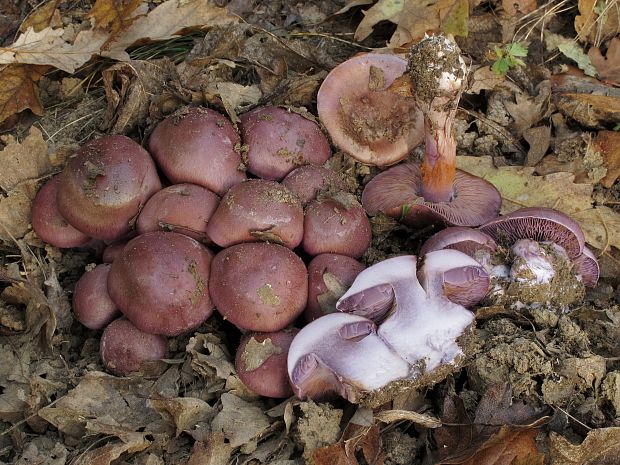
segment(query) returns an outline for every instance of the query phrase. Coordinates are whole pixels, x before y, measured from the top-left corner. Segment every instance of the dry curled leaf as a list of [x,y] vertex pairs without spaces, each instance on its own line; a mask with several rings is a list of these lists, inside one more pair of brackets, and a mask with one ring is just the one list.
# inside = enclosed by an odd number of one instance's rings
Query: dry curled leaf
[[620,132],[612,131],[599,131],[599,132],[592,142],[594,149],[602,155],[607,172],[605,176],[601,181],[602,185],[607,188],[611,188],[612,186],[620,176]]
[[101,447],[88,450],[84,453],[80,454],[77,459],[73,463],[76,465],[110,465],[118,459],[124,454],[132,454],[146,449],[152,442],[146,439],[144,434],[138,433],[134,433],[123,438],[123,441],[117,441],[109,443]]
[[42,77],[45,67],[20,64],[13,64],[0,69],[0,123],[4,121],[9,117],[26,109],[30,109],[35,114],[39,116],[43,114],[43,108],[40,99],[36,82]]
[[618,463],[618,457],[620,457],[620,428],[616,427],[591,429],[582,443],[578,445],[573,443],[556,433],[551,432],[550,439],[550,453],[551,465],[614,465]]
[[588,55],[592,63],[598,71],[598,78],[613,85],[620,86],[620,38],[616,37],[609,42],[609,44],[605,58],[598,47],[593,47],[588,51]]
[[565,116],[572,118],[584,126],[592,128],[598,128],[601,124],[608,123],[615,123],[620,120],[620,98],[609,95],[599,95],[584,93],[561,93],[554,96],[554,103]]

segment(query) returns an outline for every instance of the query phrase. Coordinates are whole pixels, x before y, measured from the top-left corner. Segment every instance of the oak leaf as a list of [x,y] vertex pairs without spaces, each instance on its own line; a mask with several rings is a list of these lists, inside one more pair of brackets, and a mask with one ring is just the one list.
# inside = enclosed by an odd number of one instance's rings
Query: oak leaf
[[110,32],[112,37],[116,36],[120,31],[128,29],[131,24],[141,15],[146,14],[148,7],[142,0],[97,0],[87,16],[94,19],[96,28],[106,30]]
[[597,46],[592,48],[588,51],[588,55],[592,63],[598,71],[598,78],[601,80],[620,87],[620,38],[616,37],[609,42],[607,52],[604,58],[600,50]]
[[45,67],[17,64],[13,64],[0,69],[0,123],[12,115],[20,112],[26,109],[30,109],[33,113],[39,116],[43,114],[43,108],[39,96],[38,88],[36,82],[42,77]]

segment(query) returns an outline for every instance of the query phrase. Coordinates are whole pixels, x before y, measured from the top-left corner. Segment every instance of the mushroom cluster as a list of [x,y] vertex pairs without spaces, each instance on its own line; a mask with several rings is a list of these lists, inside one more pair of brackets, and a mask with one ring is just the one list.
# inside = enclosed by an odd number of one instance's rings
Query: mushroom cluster
[[[102,263],[87,271],[76,284],[73,306],[76,319],[90,329],[103,331],[100,353],[107,370],[120,376],[139,370],[142,362],[165,357],[168,338],[197,328],[216,311],[245,333],[236,362],[241,379],[262,395],[281,396],[291,395],[286,368],[286,354],[295,331],[289,328],[308,306],[314,309],[305,317],[309,320],[335,309],[330,308],[363,267],[357,260],[371,244],[371,227],[366,213],[354,196],[344,191],[342,181],[336,173],[322,166],[331,155],[329,142],[318,124],[307,114],[278,107],[260,107],[242,116],[238,131],[226,117],[212,109],[186,108],[165,119],[153,130],[146,150],[127,136],[109,135],[91,141],[77,151],[63,171],[41,188],[34,202],[32,225],[43,241],[62,248],[82,246],[93,240],[106,243]],[[271,374],[280,378],[277,389],[262,379]],[[260,344],[264,357],[246,355]],[[304,259],[309,258],[312,272],[311,280]],[[157,169],[165,175],[163,189]]]

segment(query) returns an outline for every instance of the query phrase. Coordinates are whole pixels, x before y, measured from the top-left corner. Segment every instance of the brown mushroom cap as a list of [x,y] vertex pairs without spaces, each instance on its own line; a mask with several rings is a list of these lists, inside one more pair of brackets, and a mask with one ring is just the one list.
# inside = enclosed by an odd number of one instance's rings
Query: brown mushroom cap
[[149,197],[162,188],[154,162],[147,151],[130,138],[120,135],[107,135],[89,142],[78,150],[75,157],[71,159],[60,176],[57,199],[60,213],[71,225],[94,238],[112,241],[119,239],[129,232],[131,223]]
[[240,144],[240,139],[231,122],[223,115],[211,109],[195,107],[181,110],[162,121],[155,129],[149,138],[149,150],[160,168],[173,183],[191,183],[203,186],[222,196],[232,186],[246,179],[245,171],[240,170],[241,157],[236,148]]
[[60,178],[58,174],[41,187],[34,200],[32,206],[32,227],[39,238],[45,242],[60,248],[70,248],[80,246],[86,244],[90,239],[90,237],[70,225],[58,210],[57,195]]
[[110,268],[110,264],[101,264],[83,274],[76,284],[73,296],[73,310],[77,320],[89,329],[99,330],[105,327],[116,318],[120,315],[120,311],[111,299],[108,292],[107,283]]
[[137,328],[148,333],[172,336],[181,334],[197,327],[213,313],[214,307],[209,294],[208,285],[212,255],[208,249],[192,238],[177,233],[156,231],[143,234],[133,239],[124,247],[120,255],[113,261],[108,279],[108,290],[111,298],[126,316]]
[[221,247],[225,247],[243,242],[269,241],[281,244],[292,249],[298,246],[302,240],[304,215],[300,200],[285,187],[278,182],[259,179],[252,179],[232,187],[223,198],[207,226],[206,231],[210,239]]
[[296,167],[308,163],[321,165],[330,157],[331,151],[328,140],[316,123],[298,113],[292,112],[280,107],[268,106],[254,109],[240,116],[241,123],[240,128],[243,141],[247,148],[248,171],[261,178],[271,180],[281,180]]
[[243,336],[236,353],[235,366],[240,379],[246,386],[259,395],[275,398],[282,398],[291,396],[293,392],[289,382],[287,367],[288,350],[294,337],[300,331],[294,328],[268,333],[251,333]]
[[342,63],[332,70],[323,82],[317,96],[317,108],[319,116],[337,147],[363,163],[380,166],[393,164],[405,158],[411,150],[422,142],[424,136],[422,115],[413,100],[388,91],[387,89],[396,79],[404,74],[407,68],[407,61],[394,55],[371,53],[354,57]]
[[208,243],[206,227],[219,202],[219,198],[216,194],[201,186],[186,183],[173,185],[163,189],[152,196],[141,211],[136,224],[137,231],[141,234],[152,231],[161,230],[179,232],[202,242]]
[[495,187],[487,181],[460,170],[456,171],[453,199],[449,202],[428,202],[420,194],[421,178],[419,165],[412,163],[405,163],[389,169],[375,176],[366,186],[362,195],[362,203],[369,215],[373,216],[381,212],[389,216],[400,219],[404,223],[412,227],[418,227],[434,224],[446,226],[479,226],[498,216],[501,205],[501,196]]
[[308,280],[306,267],[301,259],[293,252],[285,247],[276,244],[260,243],[245,243],[229,247],[217,254],[213,261],[211,278],[209,284],[211,295],[218,311],[228,320],[239,328],[255,331],[268,332],[281,330],[294,321],[304,309],[307,301]]
[[564,248],[571,259],[578,257],[583,251],[585,244],[585,237],[578,223],[563,213],[554,209],[541,207],[531,207],[517,210],[507,215],[492,220],[481,226],[480,230],[489,235],[499,242],[503,240],[511,244],[520,239],[530,239],[540,242],[552,242]]

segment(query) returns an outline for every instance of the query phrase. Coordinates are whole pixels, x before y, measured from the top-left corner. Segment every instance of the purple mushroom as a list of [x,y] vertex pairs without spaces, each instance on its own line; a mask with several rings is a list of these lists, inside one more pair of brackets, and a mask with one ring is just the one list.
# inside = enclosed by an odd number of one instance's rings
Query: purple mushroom
[[452,133],[452,126],[465,77],[466,69],[455,41],[442,36],[433,36],[423,40],[412,48],[409,60],[408,74],[415,89],[413,99],[424,115],[425,155],[422,164],[408,163],[391,168],[373,178],[366,186],[362,196],[362,203],[371,216],[381,212],[396,218],[413,227],[431,224],[465,226],[478,226],[499,215],[501,200],[499,192],[487,181],[456,169],[456,142]]
[[[434,262],[449,263],[454,260],[459,269],[462,265],[482,267],[459,251],[438,251],[428,260],[433,264],[426,270],[421,270],[423,286],[416,277],[416,256],[401,256],[389,259],[372,266],[360,273],[353,285],[337,304],[337,308],[351,313],[332,313],[318,319],[304,327],[293,341],[289,350],[288,369],[295,394],[300,398],[323,399],[338,394],[353,402],[359,402],[372,406],[380,405],[406,387],[420,387],[431,378],[445,376],[460,365],[464,355],[459,339],[467,333],[473,322],[473,314],[462,306],[447,299],[443,294],[444,282],[442,278],[449,270],[449,266],[443,267]],[[473,279],[470,283],[476,288],[479,280]],[[359,314],[372,316],[373,321]]]

